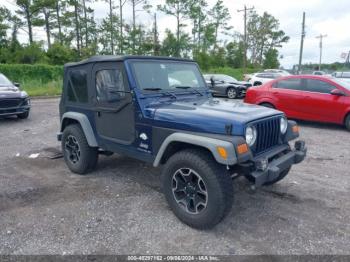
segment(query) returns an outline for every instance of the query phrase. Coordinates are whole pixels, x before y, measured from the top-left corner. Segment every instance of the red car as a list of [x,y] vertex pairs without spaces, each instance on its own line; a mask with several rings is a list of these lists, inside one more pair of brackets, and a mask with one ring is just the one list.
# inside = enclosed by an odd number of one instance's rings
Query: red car
[[261,86],[249,88],[244,101],[248,103],[261,105],[274,108],[284,112],[289,118],[322,122],[327,122],[345,125],[350,131],[350,83],[334,78],[329,78],[322,76],[297,75],[284,77],[271,81]]

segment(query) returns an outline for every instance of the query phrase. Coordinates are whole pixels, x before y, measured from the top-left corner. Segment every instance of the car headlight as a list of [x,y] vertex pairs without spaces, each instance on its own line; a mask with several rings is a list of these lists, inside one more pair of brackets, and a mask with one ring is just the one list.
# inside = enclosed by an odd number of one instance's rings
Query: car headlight
[[25,98],[29,96],[28,95],[27,92],[23,91],[21,91],[21,98]]
[[288,124],[288,122],[286,118],[284,117],[283,116],[280,120],[280,130],[282,134],[285,134],[287,130]]
[[256,143],[257,135],[257,131],[255,127],[252,127],[250,126],[246,128],[245,134],[245,138],[248,145],[250,146],[254,145],[255,141]]

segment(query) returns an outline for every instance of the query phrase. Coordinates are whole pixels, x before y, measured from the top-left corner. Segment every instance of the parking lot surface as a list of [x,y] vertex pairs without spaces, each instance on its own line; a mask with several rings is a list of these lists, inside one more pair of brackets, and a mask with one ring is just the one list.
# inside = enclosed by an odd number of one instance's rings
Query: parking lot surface
[[58,99],[34,100],[30,118],[26,120],[20,120],[16,118],[0,119],[0,254],[210,254],[214,255],[247,254],[350,254],[350,134],[343,127],[305,122],[301,122],[301,137],[306,140],[308,151],[307,159],[299,165],[294,166],[289,176],[278,184],[253,191],[246,180],[241,178],[233,182],[235,197],[231,213],[214,229],[206,231],[199,231],[182,224],[169,209],[161,191],[159,179],[160,170],[138,161],[121,156],[101,157],[97,170],[86,176],[73,175],[65,165],[62,158],[55,158],[60,147],[55,137],[59,127]]

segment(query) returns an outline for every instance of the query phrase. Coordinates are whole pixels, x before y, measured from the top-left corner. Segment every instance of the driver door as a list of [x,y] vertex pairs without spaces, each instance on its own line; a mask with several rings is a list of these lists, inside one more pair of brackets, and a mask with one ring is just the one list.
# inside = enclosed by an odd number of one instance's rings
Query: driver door
[[135,138],[134,106],[132,100],[132,94],[129,88],[127,78],[122,63],[110,62],[104,62],[95,64],[92,71],[95,89],[94,106],[95,108],[94,113],[96,128],[99,138],[105,140],[126,145],[131,144]]

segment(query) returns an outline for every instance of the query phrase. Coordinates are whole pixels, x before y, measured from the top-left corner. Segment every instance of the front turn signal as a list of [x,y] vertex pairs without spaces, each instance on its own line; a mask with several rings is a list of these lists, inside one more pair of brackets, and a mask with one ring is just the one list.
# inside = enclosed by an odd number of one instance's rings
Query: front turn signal
[[217,147],[217,151],[222,158],[226,160],[228,156],[228,154],[225,148],[223,147]]
[[246,144],[240,144],[242,145],[238,145],[237,148],[237,153],[241,155],[242,154],[244,154],[248,152],[248,145]]
[[298,133],[300,129],[298,125],[294,125],[292,128],[292,130],[294,133]]

